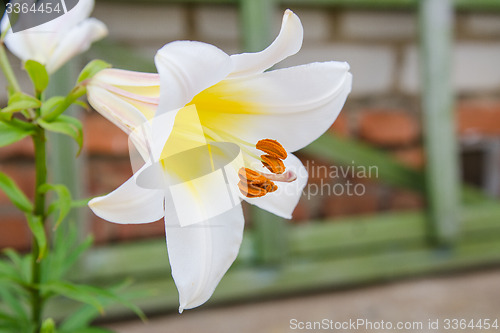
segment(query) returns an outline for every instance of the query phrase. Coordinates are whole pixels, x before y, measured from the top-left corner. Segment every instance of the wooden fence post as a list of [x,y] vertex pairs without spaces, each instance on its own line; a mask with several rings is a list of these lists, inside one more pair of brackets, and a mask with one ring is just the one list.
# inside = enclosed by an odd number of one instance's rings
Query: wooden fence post
[[456,239],[459,233],[460,201],[460,196],[457,144],[455,133],[454,112],[454,97],[451,78],[453,37],[453,21],[454,11],[453,0],[421,0],[419,9],[421,42],[420,49],[422,76],[422,101],[425,149],[427,154],[427,191],[431,228],[431,236],[433,240],[442,245],[451,245]]
[[[252,220],[255,230],[255,256],[257,263],[265,265],[276,265],[283,261],[286,254],[287,235],[286,230],[286,221],[252,205]],[[272,40],[271,31],[272,22],[274,17],[275,0],[240,0],[240,16],[243,47],[246,52],[255,52],[260,51],[267,47]]]

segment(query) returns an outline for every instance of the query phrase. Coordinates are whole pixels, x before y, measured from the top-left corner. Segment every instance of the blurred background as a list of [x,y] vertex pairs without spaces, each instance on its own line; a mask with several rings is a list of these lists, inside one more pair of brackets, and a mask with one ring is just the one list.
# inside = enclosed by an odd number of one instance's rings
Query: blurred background
[[[500,2],[493,0],[432,1],[392,0],[179,0],[125,1],[97,0],[93,16],[108,24],[109,38],[94,45],[90,51],[57,73],[62,91],[71,85],[80,67],[90,59],[101,58],[117,68],[154,72],[154,52],[169,41],[187,39],[211,43],[230,54],[264,49],[278,33],[284,9],[291,8],[301,19],[305,30],[303,49],[277,66],[285,67],[317,61],[348,61],[354,77],[353,90],[338,120],[322,138],[298,154],[311,176],[290,222],[245,205],[246,232],[239,258],[224,278],[210,301],[200,309],[177,316],[177,292],[169,273],[162,221],[144,225],[117,225],[101,220],[84,208],[72,216],[83,234],[92,233],[96,243],[74,277],[104,284],[131,276],[134,280],[133,290],[151,290],[147,297],[139,297],[138,302],[153,318],[146,327],[142,323],[119,325],[118,320],[128,320],[131,313],[115,308],[102,319],[114,322],[118,332],[164,331],[169,332],[289,332],[291,319],[306,320],[332,319],[411,320],[425,322],[439,318],[492,318],[500,312],[498,281],[500,274],[500,70]],[[74,146],[60,137],[55,138],[58,148],[50,154],[54,177],[69,185],[79,198],[106,194],[132,176],[126,135],[94,111],[74,110],[84,120],[85,140],[83,155],[74,161]],[[31,141],[25,140],[0,150],[0,169],[12,177],[26,193],[33,194],[34,170]],[[30,249],[30,236],[23,218],[0,192],[0,248]],[[6,104],[5,90],[0,91],[1,105]]]

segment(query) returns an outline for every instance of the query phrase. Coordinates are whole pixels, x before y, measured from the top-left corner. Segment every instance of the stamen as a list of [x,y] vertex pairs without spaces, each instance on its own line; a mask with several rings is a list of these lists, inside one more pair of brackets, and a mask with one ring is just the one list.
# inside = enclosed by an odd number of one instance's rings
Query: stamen
[[274,157],[270,155],[261,155],[262,163],[267,169],[273,173],[277,174],[281,174],[284,172],[286,168],[282,160],[278,158]]
[[269,193],[275,192],[279,187],[272,181],[288,182],[292,182],[297,179],[296,173],[289,171],[282,174],[267,174],[243,167],[239,169],[238,174],[240,180],[237,184],[241,193],[250,198],[261,197]]
[[251,198],[260,197],[261,197],[268,193],[268,191],[264,188],[262,188],[254,184],[246,182],[245,182],[241,180],[238,182],[238,186],[241,193],[247,197]]
[[241,181],[250,183],[255,184],[264,184],[268,179],[264,176],[256,171],[253,170],[248,168],[243,168],[243,167],[239,169],[238,174],[239,177]]
[[297,176],[293,171],[289,170],[282,174],[273,174],[261,173],[261,175],[262,175],[268,179],[274,181],[283,182],[287,182],[287,183],[295,181],[297,178]]
[[275,192],[278,188],[278,186],[271,181],[269,180],[266,184],[265,190],[266,188],[267,193],[270,193]]
[[262,151],[271,156],[282,160],[286,159],[287,155],[286,151],[283,147],[278,141],[270,139],[263,139],[259,141],[258,141],[256,145],[256,148]]

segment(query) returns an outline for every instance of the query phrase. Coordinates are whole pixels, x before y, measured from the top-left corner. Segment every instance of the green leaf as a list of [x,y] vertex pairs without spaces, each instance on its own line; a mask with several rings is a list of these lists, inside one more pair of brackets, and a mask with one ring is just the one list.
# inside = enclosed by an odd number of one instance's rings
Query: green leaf
[[3,121],[0,121],[0,147],[6,146],[16,142],[34,133],[33,131],[22,128],[16,126],[12,123],[7,123]]
[[89,249],[92,245],[94,240],[92,236],[89,235],[85,240],[73,249],[67,253],[67,255],[64,259],[64,261],[60,266],[61,273],[65,273],[70,270],[70,269],[77,261],[85,251]]
[[46,119],[46,116],[52,112],[57,108],[60,107],[61,103],[65,102],[66,97],[62,96],[54,96],[45,101],[41,107],[41,114],[42,118]]
[[54,225],[54,229],[56,229],[64,219],[70,211],[72,202],[71,194],[67,187],[62,185],[43,184],[39,189],[40,192],[45,193],[51,190],[56,192],[58,196],[58,200],[57,200],[51,204],[59,210],[59,215]]
[[31,212],[33,209],[33,205],[23,192],[19,188],[12,179],[5,174],[0,171],[0,189],[3,191],[16,207],[25,212]]
[[45,265],[43,272],[43,281],[61,280],[67,272],[71,272],[74,265],[85,251],[92,245],[93,241],[92,236],[88,236],[82,243],[79,239],[79,229],[75,223],[68,223],[56,230],[53,235],[53,249],[50,256],[45,260],[43,261],[42,265]]
[[127,307],[136,313],[142,320],[147,320],[141,309],[125,298],[118,295],[113,291],[86,285],[73,284],[68,282],[56,281],[51,281],[53,282],[46,283],[40,286],[42,290],[48,290],[75,300],[94,306],[102,315],[104,305],[112,302],[120,304]]
[[[3,311],[0,311],[0,326],[2,322],[3,323],[9,323],[9,325],[3,326],[7,328],[8,327],[11,325],[15,324],[19,319]],[[1,325],[0,327],[2,327]]]
[[18,296],[13,293],[9,288],[0,288],[0,298],[3,304],[6,304],[13,312],[18,319],[22,321],[29,321],[29,317],[25,307]]
[[14,265],[14,266],[18,272],[18,274],[24,282],[25,286],[30,281],[31,277],[31,254],[26,255],[22,256],[17,252],[11,248],[7,248],[2,251],[10,260]]
[[25,281],[23,279],[22,273],[13,265],[10,263],[4,260],[0,260],[0,281],[5,280],[3,281],[8,281],[9,283],[13,282],[18,284],[19,285],[25,285]]
[[[50,122],[57,118],[69,107],[73,104],[80,104],[77,99],[86,94],[86,85],[76,85],[70,92],[66,97],[58,97],[57,96],[58,100],[54,100],[53,104],[49,105],[49,107],[42,109],[42,115],[43,119]],[[86,104],[84,108],[87,108]]]
[[37,260],[39,261],[44,258],[47,252],[47,240],[44,227],[42,222],[42,218],[39,216],[35,216],[28,213],[27,218],[29,227],[35,238],[38,244],[39,249],[38,256]]
[[111,68],[112,66],[108,63],[104,61],[96,59],[87,64],[83,70],[81,72],[78,78],[77,83],[80,83],[85,80],[91,78],[96,74],[102,70],[107,68]]
[[16,267],[21,268],[23,264],[23,257],[17,252],[11,248],[7,248],[2,251],[16,266]]
[[35,88],[36,92],[40,93],[44,91],[47,87],[49,83],[49,76],[45,68],[45,66],[33,60],[29,60],[25,62],[25,69],[30,77],[32,81]]
[[60,333],[72,333],[77,331],[90,325],[90,323],[100,315],[98,311],[93,307],[89,305],[83,305],[78,309],[65,318],[63,322],[60,327]]
[[83,146],[83,128],[81,122],[77,119],[73,117],[63,115],[57,116],[57,118],[50,122],[43,119],[38,119],[37,121],[40,126],[47,130],[69,136],[75,140],[79,147],[78,151],[77,156],[79,155]]
[[70,105],[75,104],[87,110],[89,107],[85,102],[62,96],[55,96],[45,101],[41,107],[41,115],[43,119],[47,121],[51,121],[56,118],[66,110]]
[[[64,319],[60,327],[62,333],[79,332],[81,328],[89,326],[93,320],[94,320],[100,315],[95,308],[88,305],[85,305],[80,308]],[[123,291],[122,289],[127,287],[130,284],[129,281],[125,281],[109,288],[105,291],[106,295],[98,297],[105,307],[117,302],[120,303],[127,302],[123,305],[130,307],[144,322],[146,318],[140,309],[127,300],[138,296]],[[140,297],[145,297],[142,293]],[[120,292],[120,296],[116,295]]]
[[11,116],[13,113],[32,108],[38,108],[42,105],[41,101],[32,96],[25,94],[21,92],[17,92],[10,97],[8,104],[9,105],[0,111],[5,114],[9,114]]
[[67,282],[59,281],[52,281],[40,285],[41,290],[45,292],[51,292],[84,303],[88,304],[96,308],[101,314],[104,313],[103,305],[96,295],[95,291],[90,287],[83,285],[78,285]]
[[42,324],[40,331],[40,333],[54,333],[56,332],[55,327],[55,323],[53,319],[51,318],[47,318]]

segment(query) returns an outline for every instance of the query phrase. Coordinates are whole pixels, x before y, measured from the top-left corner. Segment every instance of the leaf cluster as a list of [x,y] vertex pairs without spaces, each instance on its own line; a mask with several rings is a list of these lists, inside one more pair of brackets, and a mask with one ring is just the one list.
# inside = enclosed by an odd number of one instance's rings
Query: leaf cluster
[[[85,333],[110,331],[90,326],[93,320],[104,313],[104,309],[111,304],[120,304],[129,308],[140,317],[145,318],[141,310],[130,301],[132,295],[123,292],[126,283],[106,288],[102,288],[75,282],[70,278],[82,260],[82,255],[92,245],[92,238],[79,239],[77,227],[67,221],[72,209],[86,203],[88,200],[74,201],[69,190],[63,185],[38,182],[33,203],[7,174],[0,171],[0,191],[4,192],[13,205],[25,214],[27,223],[33,237],[33,245],[35,250],[28,254],[21,254],[12,249],[5,249],[0,254],[0,332]],[[45,97],[50,78],[44,66],[36,61],[29,60],[24,63],[24,68],[32,82],[32,93],[21,92],[18,87],[9,86],[8,104],[0,110],[0,148],[9,145],[31,136],[35,145],[35,160],[37,156],[37,141],[45,144],[47,131],[69,136],[78,144],[80,153],[83,143],[83,132],[82,123],[77,118],[63,114],[72,104],[88,107],[78,99],[86,94],[86,85],[92,77],[101,70],[111,66],[103,61],[96,60],[88,64],[81,72],[74,86],[66,96]],[[69,315],[59,322],[47,317],[41,324],[33,320],[33,293],[41,296],[40,310],[52,302],[69,302]],[[37,201],[37,196],[45,199]],[[38,279],[33,278],[38,273]]]

